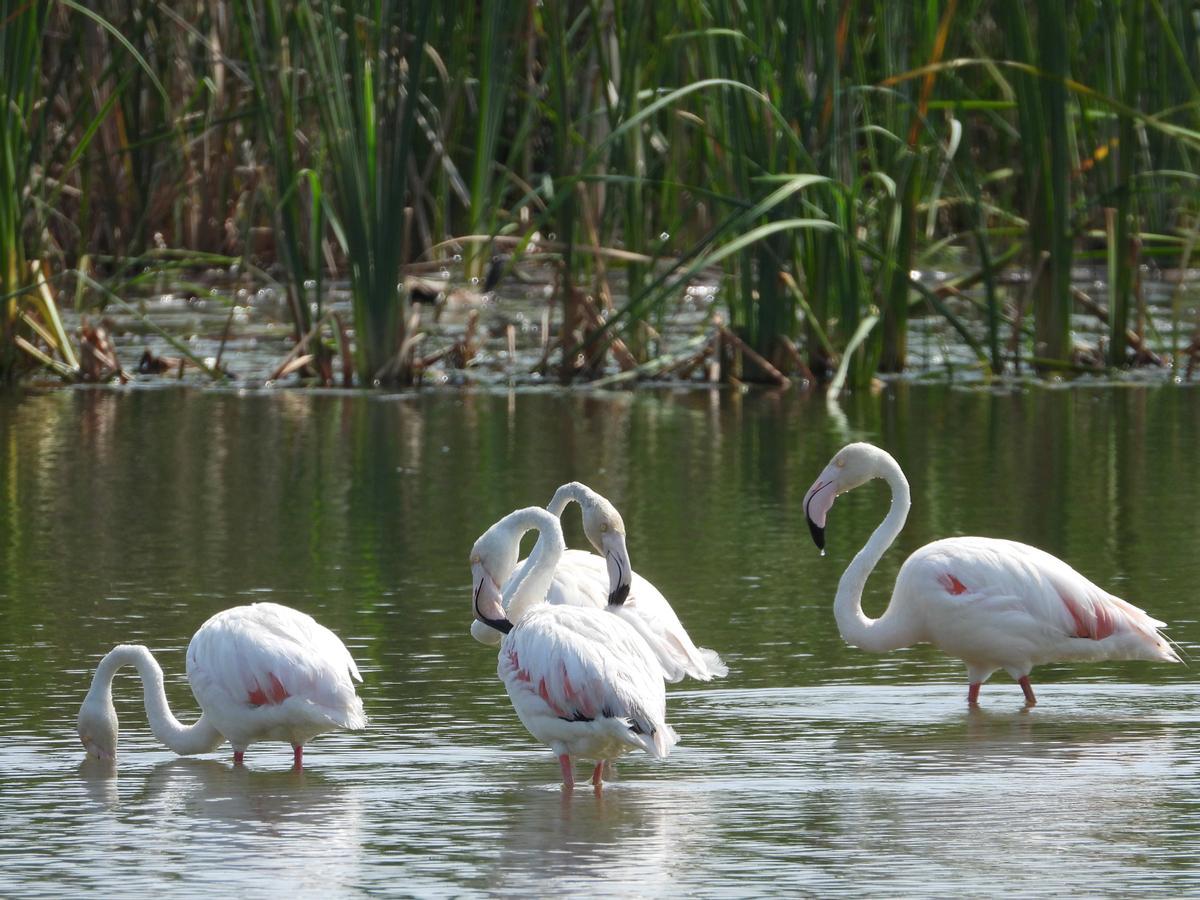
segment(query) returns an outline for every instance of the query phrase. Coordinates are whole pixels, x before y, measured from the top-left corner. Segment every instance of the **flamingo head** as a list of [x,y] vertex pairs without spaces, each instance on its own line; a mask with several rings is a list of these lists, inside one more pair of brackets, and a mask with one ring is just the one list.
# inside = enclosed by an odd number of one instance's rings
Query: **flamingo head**
[[116,756],[118,733],[118,718],[110,698],[96,696],[90,693],[81,706],[77,720],[78,733],[82,744],[88,754],[102,760],[114,760]]
[[472,598],[475,620],[470,631],[476,639],[485,644],[497,644],[512,627],[504,608],[501,585],[506,581],[516,567],[519,551],[519,537],[515,538],[497,523],[486,531],[475,543],[471,551],[470,562],[472,574]]
[[814,541],[819,549],[825,548],[825,526],[827,514],[837,496],[853,489],[878,476],[880,472],[878,464],[880,455],[886,456],[885,452],[869,444],[863,443],[852,443],[840,449],[806,493],[803,502],[806,518]]
[[621,516],[609,501],[590,491],[591,496],[582,504],[584,534],[599,554],[605,558],[609,576],[610,593],[608,599],[609,604],[620,605],[628,598],[631,586],[632,569],[626,543],[625,527]]

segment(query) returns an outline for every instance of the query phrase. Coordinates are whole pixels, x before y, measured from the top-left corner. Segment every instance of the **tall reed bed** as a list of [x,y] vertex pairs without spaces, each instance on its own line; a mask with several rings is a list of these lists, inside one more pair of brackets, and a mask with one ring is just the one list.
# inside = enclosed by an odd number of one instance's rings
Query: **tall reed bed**
[[[43,4],[0,0],[0,381],[8,382],[33,365],[40,365],[68,376],[77,366],[73,348],[64,331],[38,255],[36,234],[47,213],[37,202],[47,190],[37,162],[43,157],[47,136],[42,54],[49,12]],[[62,78],[62,70],[46,79],[53,84]]]
[[[634,371],[663,349],[655,337],[686,285],[697,277],[720,280],[723,369],[742,380],[797,370],[854,384],[909,367],[908,334],[913,315],[940,317],[991,375],[1013,370],[1023,358],[1048,371],[1078,364],[1071,319],[1081,302],[1108,318],[1106,363],[1118,367],[1147,356],[1141,265],[1183,268],[1197,239],[1200,132],[1200,31],[1187,5],[1173,0],[1093,0],[1068,4],[1002,0],[691,0],[675,6],[634,0],[417,5],[390,0],[268,0],[264,3],[62,1],[2,4],[5,179],[0,206],[0,255],[6,311],[0,361],[6,374],[39,354],[69,374],[70,341],[55,332],[52,289],[30,292],[30,259],[59,274],[83,268],[118,290],[173,259],[277,264],[309,371],[329,380],[330,358],[352,338],[357,383],[405,383],[415,352],[404,274],[456,245],[476,280],[499,246],[518,261],[532,246],[557,258],[557,371],[568,380],[600,372],[607,352]],[[350,277],[353,323],[336,321],[322,306],[330,265]],[[1107,270],[1107,296],[1081,298],[1070,279],[1079,259]],[[957,275],[932,285],[918,273],[948,264]],[[1025,275],[1015,290],[1001,283],[1005,268]]]

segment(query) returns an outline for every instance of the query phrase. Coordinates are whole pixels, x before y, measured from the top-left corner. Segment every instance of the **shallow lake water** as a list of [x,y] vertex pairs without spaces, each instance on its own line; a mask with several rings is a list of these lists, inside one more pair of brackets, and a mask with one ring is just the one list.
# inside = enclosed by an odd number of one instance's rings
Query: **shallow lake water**
[[[1001,390],[895,384],[829,409],[819,396],[721,391],[421,393],[400,396],[175,389],[72,390],[0,399],[0,894],[343,895],[813,895],[1172,894],[1200,891],[1200,453],[1200,389],[1163,386]],[[546,503],[560,482],[587,481],[622,509],[634,566],[667,594],[697,643],[719,650],[732,670],[725,681],[670,686],[667,714],[682,740],[666,762],[626,756],[612,785],[562,792],[556,760],[521,728],[495,675],[495,653],[470,639],[469,546],[483,529],[514,507]],[[908,526],[868,584],[866,607],[880,611],[904,556],[935,537],[974,533],[1026,540],[1066,559],[1087,576],[1171,623],[1170,634],[1194,659],[1189,667],[1127,662],[1039,667],[1032,676],[1041,704],[1025,710],[1020,689],[1001,673],[984,686],[980,708],[968,710],[963,669],[927,646],[878,656],[846,647],[830,610],[839,574],[888,508],[883,483],[841,498],[830,514],[826,557],[811,547],[800,504],[804,492],[836,449],[849,439],[870,439],[895,453],[914,487]],[[237,769],[228,749],[198,758],[177,758],[151,737],[132,669],[114,685],[123,732],[117,768],[84,759],[73,723],[97,660],[117,642],[145,642],[164,665],[172,707],[187,722],[197,715],[183,672],[183,649],[200,623],[228,605],[270,599],[308,611],[342,636],[361,666],[368,730],[316,738],[295,773],[287,745],[255,744]],[[568,542],[583,547],[577,512],[568,518]]]

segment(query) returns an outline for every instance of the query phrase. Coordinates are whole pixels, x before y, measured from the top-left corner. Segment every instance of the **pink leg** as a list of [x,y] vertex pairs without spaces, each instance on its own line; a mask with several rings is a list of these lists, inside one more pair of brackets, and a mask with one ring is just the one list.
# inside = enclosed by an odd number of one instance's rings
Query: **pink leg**
[[1035,706],[1037,702],[1028,676],[1023,676],[1018,681],[1023,690],[1027,706]]
[[234,752],[233,760],[235,765],[242,765],[244,762],[244,751],[236,750]]
[[302,745],[294,745],[294,769],[303,769],[303,764],[302,760],[303,754],[303,749]]
[[573,770],[570,757],[566,754],[559,755],[559,760],[562,772],[564,786],[570,788],[574,786]]
[[593,771],[592,780],[593,785],[597,787],[601,786],[603,773],[604,761],[598,761]]
[[977,705],[981,684],[980,682],[974,682],[969,684],[968,701],[969,705]]

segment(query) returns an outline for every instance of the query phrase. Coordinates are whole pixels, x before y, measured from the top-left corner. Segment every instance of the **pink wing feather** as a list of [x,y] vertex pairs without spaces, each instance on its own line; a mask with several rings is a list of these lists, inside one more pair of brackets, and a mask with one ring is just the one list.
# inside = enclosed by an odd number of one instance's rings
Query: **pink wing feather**
[[1020,612],[1049,629],[1061,633],[1062,637],[1102,641],[1114,637],[1124,641],[1140,642],[1164,660],[1177,661],[1177,656],[1157,629],[1166,626],[1137,607],[1103,590],[1058,558],[1027,544],[990,538],[964,537],[936,541],[914,554],[915,570],[928,572],[945,594],[967,604],[982,604],[997,611]]
[[569,721],[612,718],[627,719],[648,739],[647,750],[664,757],[675,741],[673,732],[665,722],[665,695],[661,670],[643,641],[627,623],[603,610],[562,605],[545,607],[530,613],[506,640],[500,652],[497,672],[517,704],[542,704],[550,715]]
[[278,705],[292,697],[312,703],[339,726],[351,729],[365,727],[366,720],[351,679],[361,681],[360,673],[348,650],[335,634],[304,613],[273,603],[259,603],[223,611],[209,619],[193,637],[187,652],[187,672],[194,691],[202,706],[216,698],[225,703],[253,706]]

